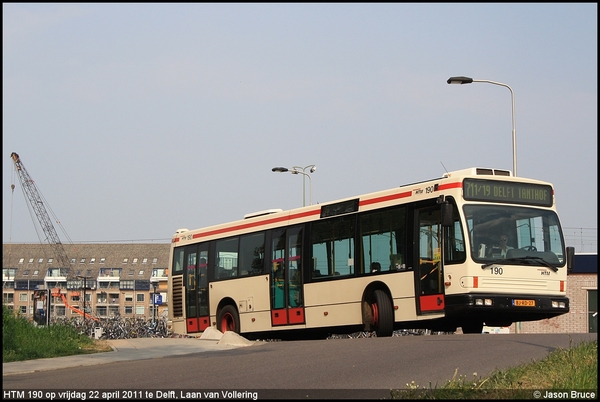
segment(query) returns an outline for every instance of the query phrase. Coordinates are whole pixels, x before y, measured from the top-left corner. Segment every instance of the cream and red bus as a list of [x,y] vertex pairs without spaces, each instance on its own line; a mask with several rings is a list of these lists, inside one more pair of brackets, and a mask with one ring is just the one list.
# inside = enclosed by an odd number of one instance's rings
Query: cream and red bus
[[[569,301],[566,296],[567,252],[555,204],[553,187],[549,183],[514,176],[507,169],[471,168],[444,174],[439,178],[331,202],[288,210],[269,210],[246,215],[244,219],[193,230],[179,229],[172,238],[169,273],[169,328],[172,333],[194,335],[212,326],[222,332],[234,331],[250,338],[285,338],[347,333],[358,331],[375,331],[377,336],[391,336],[394,330],[419,328],[451,332],[461,327],[464,333],[481,333],[483,326],[506,326],[514,322],[551,318],[569,311]],[[503,254],[497,241],[503,235],[509,246]]]

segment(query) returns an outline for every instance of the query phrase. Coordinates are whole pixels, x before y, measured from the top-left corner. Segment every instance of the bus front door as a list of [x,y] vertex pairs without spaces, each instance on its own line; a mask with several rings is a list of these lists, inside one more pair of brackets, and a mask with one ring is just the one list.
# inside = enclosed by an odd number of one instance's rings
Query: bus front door
[[419,314],[437,312],[443,312],[445,307],[444,296],[442,253],[442,236],[441,213],[439,206],[416,209],[416,226],[417,232],[415,245],[417,249],[414,255],[417,260],[414,265],[419,268],[415,271],[416,278],[416,293],[418,296],[418,304],[417,308]]
[[185,263],[186,315],[186,327],[188,333],[192,333],[204,331],[210,324],[208,309],[207,278],[206,276],[207,270],[207,266],[208,248],[207,244],[194,245],[186,246],[184,259]]
[[274,230],[271,247],[271,310],[273,326],[284,325],[301,324],[305,322],[304,313],[302,276],[302,245],[303,231],[302,227],[292,227],[286,229]]

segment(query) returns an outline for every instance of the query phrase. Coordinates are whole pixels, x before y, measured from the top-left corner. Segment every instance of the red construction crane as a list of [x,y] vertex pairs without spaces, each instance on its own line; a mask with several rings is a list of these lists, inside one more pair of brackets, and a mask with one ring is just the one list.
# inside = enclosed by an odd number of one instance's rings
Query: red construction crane
[[[55,258],[57,259],[60,267],[68,270],[67,278],[73,279],[74,277],[70,269],[70,260],[60,240],[44,204],[44,202],[34,182],[25,168],[17,153],[13,152],[11,154],[23,191],[30,203],[44,232],[47,241],[53,249]],[[54,288],[52,291],[52,296],[61,298],[65,306],[86,318],[90,318],[98,321],[98,318],[92,316],[84,311],[78,309],[68,304],[65,295],[61,293],[60,288]],[[84,310],[85,308],[85,296],[84,298]],[[77,277],[78,280],[82,277]]]
[[25,168],[17,153],[13,152],[11,155],[24,193],[28,199],[34,211],[42,229],[46,237],[46,241],[52,246],[55,257],[58,261],[60,267],[70,269],[70,261],[49,216],[39,192],[34,182]]

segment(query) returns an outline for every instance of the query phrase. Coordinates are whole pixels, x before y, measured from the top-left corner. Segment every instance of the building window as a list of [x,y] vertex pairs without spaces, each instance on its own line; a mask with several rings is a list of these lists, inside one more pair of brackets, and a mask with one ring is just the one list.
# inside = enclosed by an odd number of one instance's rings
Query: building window
[[27,306],[25,305],[23,305],[19,307],[21,314],[26,315],[27,313]]
[[99,316],[106,316],[107,314],[107,307],[105,306],[97,306],[96,311]]
[[100,264],[104,264],[105,262],[105,258],[101,258],[100,260]]
[[133,306],[125,306],[124,309],[126,315],[130,315],[133,314]]
[[20,258],[19,260],[19,264],[23,264],[24,262],[24,258]]
[[94,264],[96,259],[95,258],[91,258],[89,263],[92,264]]
[[130,294],[125,294],[125,302],[133,302],[133,294],[129,293]]
[[147,264],[147,262],[148,258],[143,258],[142,264]]
[[136,315],[144,315],[144,306],[142,305],[136,305]]
[[74,258],[71,259],[71,264],[74,264],[76,261],[76,259]]
[[13,303],[14,301],[14,294],[12,293],[3,293],[3,299],[4,303]]
[[53,262],[53,258],[48,258],[47,263],[50,264]]
[[142,276],[144,274],[144,270],[140,270],[138,274],[140,276]]
[[134,275],[134,270],[132,269],[130,269],[129,274],[130,276]]
[[39,270],[34,270],[33,275],[36,276],[39,274]]
[[158,258],[153,258],[153,264],[157,264]]
[[138,293],[137,295],[136,293],[136,301],[139,302],[144,302],[145,297],[143,296],[146,296],[142,293]]
[[23,273],[24,277],[25,276],[29,275],[29,270],[25,270]]
[[123,260],[123,264],[127,264],[128,262],[128,258],[124,258]]
[[39,258],[38,263],[43,263],[43,258]]
[[20,293],[19,296],[19,301],[24,302],[28,301],[27,300],[27,293]]
[[4,268],[2,269],[3,275],[3,280],[10,280],[11,278],[14,279],[16,275],[17,271],[17,268]]
[[30,264],[33,263],[34,259],[32,258],[30,258],[29,261]]
[[137,264],[138,258],[134,258],[132,263],[135,264]]
[[64,306],[54,306],[55,311],[55,315],[58,316],[65,316],[66,314],[66,307]]
[[85,263],[85,258],[81,258],[80,261],[80,263],[83,263],[81,264]]

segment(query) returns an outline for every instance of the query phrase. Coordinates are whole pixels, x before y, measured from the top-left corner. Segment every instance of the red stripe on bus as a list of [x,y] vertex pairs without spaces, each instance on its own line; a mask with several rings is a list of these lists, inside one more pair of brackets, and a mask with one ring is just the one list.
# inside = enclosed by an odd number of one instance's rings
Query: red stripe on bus
[[222,234],[239,230],[251,228],[258,228],[262,226],[285,221],[290,221],[307,217],[313,215],[320,214],[320,209],[315,209],[317,210],[308,211],[300,213],[287,215],[281,217],[263,220],[259,222],[248,223],[230,227],[218,229],[212,231],[200,233],[193,235],[194,239],[210,236],[218,234]]
[[462,182],[453,182],[455,183],[450,183],[440,184],[438,187],[438,191],[451,189],[456,188],[461,188],[462,186]]
[[474,288],[478,288],[478,278],[476,275],[473,279],[473,286]]
[[386,202],[392,200],[404,198],[409,197],[412,195],[412,191],[408,191],[406,192],[400,193],[379,197],[366,200],[361,200],[359,203],[360,206],[363,206],[382,202]]

